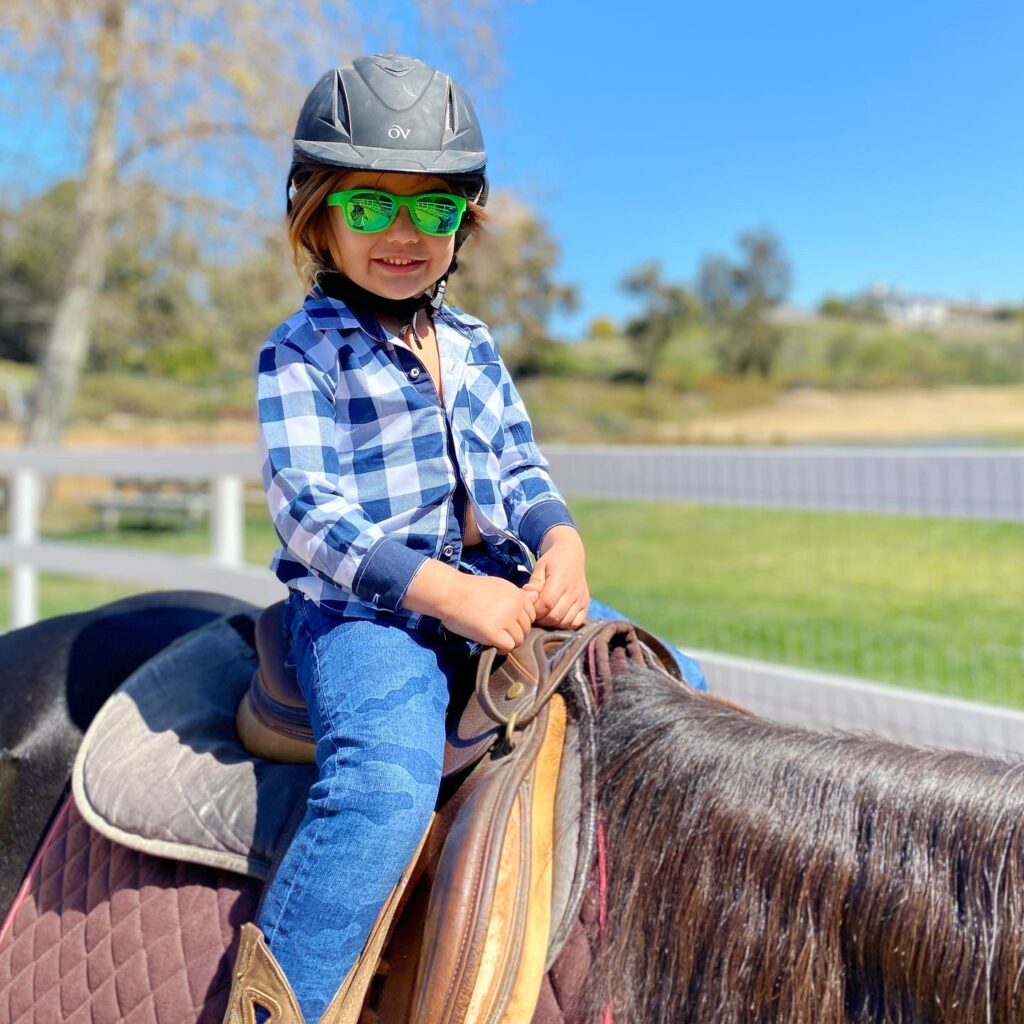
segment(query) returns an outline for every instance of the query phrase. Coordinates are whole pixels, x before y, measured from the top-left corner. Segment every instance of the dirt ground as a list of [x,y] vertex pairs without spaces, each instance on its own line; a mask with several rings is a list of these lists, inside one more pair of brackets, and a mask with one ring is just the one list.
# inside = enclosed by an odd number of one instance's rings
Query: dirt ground
[[[737,411],[699,414],[684,421],[664,422],[655,430],[662,443],[723,443],[768,444],[826,442],[881,442],[991,439],[1024,443],[1024,386],[990,387],[955,386],[931,389],[901,389],[854,392],[829,392],[808,389],[782,393],[771,403]],[[234,418],[212,423],[143,422],[132,417],[112,417],[101,425],[79,425],[68,431],[64,441],[67,446],[158,445],[183,445],[257,442],[256,422]],[[20,435],[10,424],[0,424],[0,448],[17,446]]]
[[784,443],[833,442],[877,442],[991,439],[1024,441],[1024,387],[977,387],[959,386],[930,389],[898,389],[885,391],[839,392],[804,390],[781,394],[772,404],[734,412],[698,416],[687,423],[681,434],[690,442]]

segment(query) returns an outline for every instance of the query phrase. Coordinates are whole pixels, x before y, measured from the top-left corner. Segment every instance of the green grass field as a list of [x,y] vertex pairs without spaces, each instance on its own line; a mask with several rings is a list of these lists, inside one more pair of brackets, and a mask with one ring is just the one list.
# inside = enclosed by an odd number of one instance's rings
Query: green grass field
[[574,503],[573,509],[588,546],[588,579],[593,593],[681,644],[925,688],[936,692],[1024,706],[1024,526],[968,521],[678,505],[587,501]]
[[[948,520],[575,499],[571,506],[587,545],[591,592],[648,627],[680,644],[853,675],[1003,704],[1024,705],[1024,525]],[[201,554],[209,544],[205,531],[171,532],[132,530],[105,535],[80,516],[77,526],[51,525],[46,535],[87,543],[104,543]],[[47,576],[41,586],[43,616],[89,607],[145,588]],[[245,558],[256,565],[267,563],[276,542],[262,506],[249,512]],[[7,588],[0,588],[0,613],[6,617]]]

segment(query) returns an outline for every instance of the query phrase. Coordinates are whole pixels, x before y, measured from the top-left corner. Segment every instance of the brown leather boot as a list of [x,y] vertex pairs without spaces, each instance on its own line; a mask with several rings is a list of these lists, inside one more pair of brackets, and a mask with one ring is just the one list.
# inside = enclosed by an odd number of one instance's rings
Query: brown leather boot
[[267,947],[262,933],[256,925],[248,922],[242,926],[240,944],[233,972],[232,985],[224,1024],[256,1024],[256,1009],[261,1006],[271,1014],[266,1024],[305,1024],[293,992],[281,968]]
[[[247,923],[242,926],[240,944],[232,976],[232,987],[223,1024],[256,1024],[256,1009],[261,1006],[271,1014],[265,1024],[306,1024],[287,978],[266,944],[263,934],[255,924]],[[382,952],[404,892],[413,875],[429,830],[429,826],[401,877],[382,907],[359,957],[350,969],[320,1020],[320,1024],[358,1024],[369,985],[380,962]]]

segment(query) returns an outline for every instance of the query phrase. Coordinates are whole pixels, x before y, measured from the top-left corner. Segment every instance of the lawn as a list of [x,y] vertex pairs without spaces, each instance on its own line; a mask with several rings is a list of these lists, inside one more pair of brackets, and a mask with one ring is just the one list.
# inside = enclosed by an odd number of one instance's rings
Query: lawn
[[588,550],[588,579],[594,593],[639,621],[681,644],[930,689],[935,692],[1024,706],[1024,525],[969,521],[682,505],[585,501],[572,504]]
[[[571,506],[586,543],[591,592],[653,630],[680,644],[918,687],[941,693],[1024,707],[1024,525],[954,520],[574,499]],[[208,545],[207,533],[134,530],[105,535],[80,516],[50,522],[46,535],[86,543],[108,543],[201,554]],[[41,585],[42,615],[49,616],[92,606],[144,588],[46,576]],[[248,513],[246,560],[265,565],[276,543],[263,507],[253,506]],[[0,615],[6,616],[7,588],[0,586]]]

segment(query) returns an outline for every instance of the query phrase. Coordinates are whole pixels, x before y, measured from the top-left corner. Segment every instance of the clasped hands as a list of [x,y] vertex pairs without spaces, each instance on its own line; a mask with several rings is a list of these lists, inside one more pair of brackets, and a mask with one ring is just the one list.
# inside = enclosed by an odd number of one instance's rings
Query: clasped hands
[[571,526],[560,524],[549,529],[542,539],[538,558],[529,581],[521,588],[499,577],[477,576],[461,573],[450,584],[438,616],[447,629],[460,635],[507,653],[523,641],[533,624],[555,628],[578,628],[583,625],[590,601],[585,574],[585,552],[578,532]]

